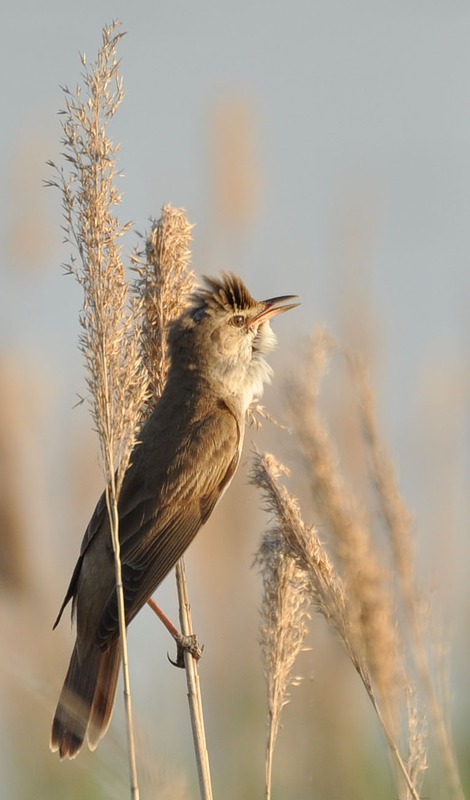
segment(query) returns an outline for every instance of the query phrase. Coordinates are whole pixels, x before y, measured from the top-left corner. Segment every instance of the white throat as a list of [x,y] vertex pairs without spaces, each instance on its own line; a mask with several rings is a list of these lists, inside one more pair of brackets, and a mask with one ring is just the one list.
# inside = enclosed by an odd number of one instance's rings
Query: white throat
[[243,395],[243,409],[245,413],[251,404],[261,398],[264,390],[264,385],[270,383],[273,375],[273,370],[264,358],[264,354],[274,349],[277,343],[277,339],[268,322],[264,322],[259,326],[253,339],[251,357],[247,367],[245,383]]

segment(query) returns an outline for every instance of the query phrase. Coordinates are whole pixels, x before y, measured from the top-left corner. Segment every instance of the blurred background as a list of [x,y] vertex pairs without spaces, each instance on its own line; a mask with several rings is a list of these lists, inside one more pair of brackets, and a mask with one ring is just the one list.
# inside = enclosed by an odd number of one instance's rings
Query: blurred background
[[[428,595],[448,692],[448,706],[465,780],[470,780],[469,516],[470,160],[470,6],[460,0],[239,2],[157,3],[148,0],[42,4],[21,0],[4,8],[2,60],[4,120],[0,128],[0,269],[2,312],[0,319],[0,621],[3,653],[0,670],[0,794],[13,798],[127,797],[124,728],[120,701],[109,733],[94,755],[84,751],[74,763],[61,764],[48,750],[49,727],[73,642],[67,618],[54,633],[50,630],[66,589],[86,525],[102,487],[97,444],[86,405],[75,405],[86,386],[77,342],[81,290],[60,268],[71,252],[62,242],[60,195],[41,184],[51,176],[46,160],[60,161],[62,86],[76,87],[81,70],[79,53],[95,58],[104,25],[119,17],[127,34],[120,46],[126,98],[110,130],[121,149],[122,222],[133,220],[142,234],[165,202],[185,208],[194,224],[193,267],[199,275],[234,269],[258,298],[294,293],[301,296],[301,308],[274,323],[279,340],[273,386],[266,391],[265,404],[282,422],[285,379],[301,362],[302,344],[318,323],[366,355],[377,396],[379,424],[395,461],[402,493],[414,517],[420,580]],[[252,563],[266,519],[256,490],[246,482],[251,442],[275,452],[292,470],[291,488],[303,497],[295,444],[287,431],[265,424],[263,432],[248,431],[244,460],[233,486],[187,555],[194,624],[205,649],[201,672],[216,798],[263,797],[266,701],[257,630],[260,582]],[[297,671],[305,677],[285,711],[275,761],[274,786],[278,798],[391,798],[395,796],[382,737],[356,675],[323,621],[313,620],[309,652],[302,654]],[[146,608],[129,630],[134,700],[140,743],[143,797],[198,797],[184,675],[166,661],[173,644]],[[332,435],[343,431],[349,413],[347,396],[330,393]],[[447,791],[430,752],[429,797],[446,799]],[[157,593],[157,601],[177,617],[173,577]],[[123,244],[127,254],[138,241],[133,232]]]

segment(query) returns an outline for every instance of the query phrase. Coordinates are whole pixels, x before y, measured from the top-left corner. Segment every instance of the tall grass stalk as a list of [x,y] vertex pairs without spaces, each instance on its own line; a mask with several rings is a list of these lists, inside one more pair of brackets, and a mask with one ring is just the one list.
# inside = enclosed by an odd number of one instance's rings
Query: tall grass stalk
[[398,703],[400,676],[403,669],[398,631],[396,626],[392,576],[378,546],[370,520],[371,516],[365,499],[349,489],[338,467],[339,458],[319,407],[319,394],[335,344],[325,331],[321,331],[313,338],[303,378],[294,380],[287,391],[293,425],[299,442],[306,474],[310,484],[315,509],[330,534],[330,546],[335,557],[335,562],[343,578],[348,598],[348,614],[351,621],[350,634],[355,639],[354,647],[368,667],[390,728],[397,733],[399,712]]
[[[268,708],[266,758],[266,800],[270,800],[272,792],[272,777],[275,747],[281,719],[281,711],[288,701],[288,686],[297,684],[299,679],[292,675],[293,666],[302,648],[307,630],[307,620],[310,601],[305,573],[287,553],[282,541],[282,530],[275,524],[264,536],[257,553],[255,562],[262,577],[263,589],[261,609],[260,642],[268,693]],[[255,484],[260,476],[260,468],[255,466],[251,475],[251,479]],[[277,475],[279,466],[271,462],[272,467]],[[270,511],[269,502],[265,510]]]
[[[255,454],[252,471],[252,480],[261,490],[266,508],[274,520],[273,529],[264,535],[260,551],[273,548],[281,551],[285,559],[293,559],[297,569],[303,572],[302,584],[306,583],[308,596],[315,610],[321,613],[345,646],[353,665],[358,673],[376,713],[399,774],[404,783],[404,791],[397,779],[398,796],[419,800],[419,782],[422,771],[416,770],[414,781],[400,748],[384,714],[374,688],[364,651],[357,646],[357,637],[354,629],[355,621],[349,614],[349,599],[346,588],[319,539],[316,529],[305,525],[297,501],[279,482],[279,475],[286,470],[270,455]],[[278,660],[269,665],[270,672],[275,673],[283,668],[282,661]],[[267,572],[263,572],[268,579],[268,594],[275,594],[277,590],[276,583],[272,583]],[[268,784],[266,797],[270,789]]]
[[[390,543],[394,566],[409,631],[409,644],[419,681],[427,697],[427,705],[444,767],[451,798],[461,800],[465,799],[452,737],[435,682],[433,678],[429,655],[426,646],[427,619],[423,610],[425,604],[420,592],[414,564],[413,531],[412,516],[406,507],[399,491],[394,468],[386,448],[381,440],[376,414],[374,397],[363,361],[354,353],[347,352],[346,355],[358,397],[358,406],[367,453],[370,478],[378,500],[378,506]],[[414,711],[409,718],[414,719]]]
[[[412,550],[410,520],[389,473],[387,487],[382,479],[382,486],[386,493],[389,512],[394,508],[396,528],[395,542],[390,534],[391,554],[382,544],[376,530],[376,499],[365,492],[352,493],[338,467],[339,458],[319,406],[320,389],[333,353],[343,353],[358,382],[357,357],[348,351],[343,351],[327,332],[320,329],[312,339],[306,367],[302,378],[291,383],[288,398],[305,468],[310,482],[315,510],[322,525],[329,532],[329,542],[343,580],[348,599],[348,613],[352,620],[351,633],[367,667],[375,700],[373,704],[395,741],[402,740],[401,751],[407,753],[407,763],[414,765],[415,783],[420,784],[426,765],[427,716],[421,693],[417,691],[416,684],[422,678],[414,660],[416,640],[407,623],[406,604],[404,609],[403,592],[397,585],[396,572],[402,575],[402,586],[416,584]],[[376,491],[380,483],[379,475],[369,469],[369,479]],[[362,438],[358,446],[365,450],[367,446]],[[368,385],[369,411],[372,394]],[[418,609],[416,594],[411,604]],[[365,430],[364,410],[362,413],[362,430]],[[364,375],[361,394],[365,397]],[[409,697],[415,699],[410,706]]]
[[[143,303],[144,320],[142,328],[141,345],[142,358],[147,367],[151,390],[145,413],[150,413],[161,394],[165,385],[170,365],[167,342],[167,335],[171,323],[181,315],[188,296],[194,288],[194,274],[189,271],[191,234],[192,228],[183,210],[165,206],[158,221],[152,221],[150,232],[146,239],[145,248],[136,251],[132,259],[137,276],[133,290]],[[190,652],[185,651],[184,656],[189,703],[200,790],[202,800],[212,800],[211,776],[204,727],[202,702],[197,661]],[[188,591],[183,558],[175,566],[181,628],[184,637],[193,637]]]
[[[328,537],[328,553],[319,540],[315,528],[307,528],[302,520],[298,503],[277,483],[281,468],[271,456],[255,456],[252,479],[261,489],[267,509],[274,517],[274,526],[263,537],[258,556],[262,568],[264,589],[261,616],[261,639],[266,628],[266,605],[271,607],[271,618],[280,631],[281,627],[274,613],[286,592],[275,571],[270,568],[266,552],[271,551],[270,559],[293,558],[310,580],[310,596],[314,606],[327,620],[345,646],[376,713],[392,756],[398,795],[402,798],[417,798],[427,765],[428,714],[441,752],[450,796],[456,800],[463,800],[464,796],[451,736],[435,684],[426,644],[427,620],[415,568],[412,519],[400,495],[391,461],[379,435],[373,396],[363,363],[354,353],[340,347],[326,331],[321,330],[313,337],[306,365],[289,384],[288,398],[293,429],[297,436],[305,475],[310,485],[316,518]],[[339,468],[340,460],[320,409],[319,396],[333,353],[343,354],[358,399],[357,408],[362,432],[360,465],[373,491],[351,491]],[[283,659],[275,652],[271,664],[263,651],[268,688],[283,667]],[[387,536],[383,542],[377,534],[377,520]]]
[[83,306],[80,318],[80,348],[84,356],[91,411],[99,439],[106,490],[106,498],[114,553],[124,685],[131,795],[136,800],[139,796],[133,723],[119,538],[118,499],[147,396],[147,383],[142,374],[139,327],[135,322],[141,311],[139,300],[130,295],[121,256],[120,238],[129,230],[130,225],[121,225],[114,211],[122,199],[116,185],[118,174],[116,164],[118,148],[108,137],[108,126],[124,98],[116,49],[123,34],[119,32],[119,22],[103,28],[101,46],[95,62],[89,66],[82,56],[82,85],[71,91],[65,86],[65,106],[62,115],[64,157],[68,170],[50,163],[55,172],[55,178],[48,183],[61,189],[65,239],[77,252],[66,267],[66,272],[73,274],[83,289]]
[[[184,660],[193,738],[195,750],[201,800],[212,800],[213,796],[209,757],[206,740],[201,689],[197,659],[189,652],[184,650]],[[179,604],[179,614],[181,630],[184,637],[190,638],[194,637],[191,615],[187,582],[183,557],[176,563],[176,580]]]
[[[64,155],[69,171],[50,162],[56,177],[48,183],[61,190],[66,242],[73,245],[77,253],[66,267],[66,272],[74,275],[83,290],[83,308],[80,318],[80,346],[85,358],[91,411],[99,438],[106,485],[106,497],[114,552],[123,670],[132,797],[137,800],[139,793],[136,764],[120,552],[118,499],[131,454],[137,442],[139,428],[157,403],[166,382],[169,365],[167,335],[169,326],[181,313],[194,284],[194,278],[188,267],[190,256],[191,226],[182,210],[164,206],[160,220],[153,222],[144,251],[136,249],[131,260],[136,276],[131,286],[126,279],[119,240],[132,226],[120,224],[114,212],[121,199],[116,187],[118,147],[108,138],[107,127],[124,98],[116,49],[122,36],[117,22],[103,29],[102,44],[95,63],[89,66],[82,56],[83,84],[73,92],[64,87],[65,107],[62,120]],[[204,776],[203,800],[212,797],[207,753],[203,732],[195,738],[199,773]],[[192,716],[202,721],[201,692],[194,690],[190,698]],[[177,578],[181,604],[188,605],[183,563]],[[186,660],[188,675],[198,674],[190,656]],[[187,628],[191,618],[185,617]]]

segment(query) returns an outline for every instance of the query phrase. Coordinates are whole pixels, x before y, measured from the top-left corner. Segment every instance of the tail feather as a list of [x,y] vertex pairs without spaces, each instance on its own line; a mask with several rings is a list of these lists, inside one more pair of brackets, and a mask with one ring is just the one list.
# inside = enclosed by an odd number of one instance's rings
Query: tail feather
[[[96,745],[108,726],[113,706],[120,661],[119,647],[114,646],[104,654],[96,647],[91,648],[82,659],[75,645],[52,725],[50,746],[52,751],[58,751],[61,758],[74,758],[81,749],[91,718],[93,719],[92,747]],[[96,717],[94,710],[96,704]]]
[[99,741],[105,734],[109,726],[114,705],[118,678],[121,661],[119,640],[114,643],[110,649],[103,654],[98,675],[88,731],[88,744],[91,750],[95,749]]

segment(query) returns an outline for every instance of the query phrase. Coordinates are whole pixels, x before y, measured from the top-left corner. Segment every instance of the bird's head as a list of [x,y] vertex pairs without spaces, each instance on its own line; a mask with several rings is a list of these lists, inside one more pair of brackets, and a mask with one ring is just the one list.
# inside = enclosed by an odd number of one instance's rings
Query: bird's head
[[189,368],[201,372],[210,380],[223,384],[229,394],[240,394],[244,407],[248,406],[254,398],[261,395],[263,383],[270,381],[271,369],[262,356],[276,345],[276,338],[269,324],[272,318],[295,307],[299,303],[288,303],[296,296],[283,296],[260,301],[254,299],[240,278],[232,274],[223,274],[221,279],[204,277],[204,285],[192,295],[190,306],[174,326],[170,338],[173,361],[180,358],[186,360]]

